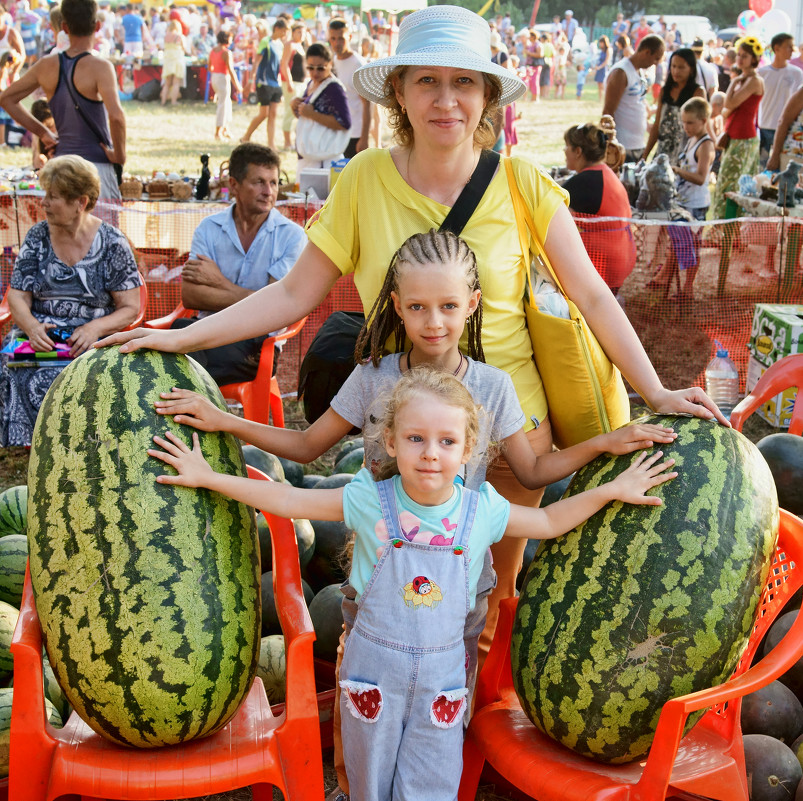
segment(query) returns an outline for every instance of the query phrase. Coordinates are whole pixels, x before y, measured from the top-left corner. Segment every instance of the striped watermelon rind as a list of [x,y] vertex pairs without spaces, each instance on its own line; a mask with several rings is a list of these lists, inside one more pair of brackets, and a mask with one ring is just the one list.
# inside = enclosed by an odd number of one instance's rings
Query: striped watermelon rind
[[21,601],[28,554],[27,537],[23,534],[11,534],[0,537],[0,600],[4,601],[19,608]]
[[[187,429],[153,412],[160,393],[176,385],[200,392],[225,411],[225,403],[211,377],[190,357],[146,351],[123,355],[114,347],[84,353],[57,377],[44,400],[35,427],[29,466],[28,531],[32,584],[50,664],[71,706],[90,727],[112,741],[142,747],[169,745],[212,734],[232,717],[250,686],[256,669],[260,636],[260,580],[253,510],[217,493],[156,483],[156,477],[170,468],[147,455],[154,434],[172,430],[187,441]],[[200,432],[201,446],[211,466],[222,473],[246,474],[239,441],[228,435]]]
[[0,536],[26,533],[28,485],[18,485],[10,488],[0,493]]
[[286,657],[284,635],[276,634],[263,637],[261,643],[259,661],[257,669],[257,678],[262,680],[269,702],[273,704],[284,702],[286,695]]
[[8,679],[13,673],[13,656],[10,650],[11,641],[19,616],[19,610],[13,606],[5,602],[0,601],[0,681]]
[[[663,506],[633,506],[612,502],[566,536],[546,542],[530,567],[518,603],[512,639],[511,661],[515,687],[524,711],[541,731],[581,754],[608,763],[625,763],[642,757],[649,750],[662,705],[671,698],[716,685],[732,674],[747,643],[776,544],[779,516],[775,488],[768,467],[753,444],[736,431],[696,418],[680,416],[651,416],[636,422],[654,422],[673,427],[679,436],[673,445],[661,446],[667,456],[675,459],[679,477],[650,492],[663,498]],[[580,470],[566,492],[569,496],[614,478],[631,463],[635,455],[620,457],[602,456]],[[689,717],[686,731],[703,715],[702,711]]]

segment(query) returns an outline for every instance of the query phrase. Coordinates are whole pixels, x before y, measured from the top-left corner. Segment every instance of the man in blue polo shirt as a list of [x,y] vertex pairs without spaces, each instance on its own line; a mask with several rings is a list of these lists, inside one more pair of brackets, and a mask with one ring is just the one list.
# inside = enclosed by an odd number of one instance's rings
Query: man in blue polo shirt
[[[199,310],[199,318],[229,306],[267,285],[284,277],[297,260],[307,241],[303,228],[274,209],[278,191],[280,162],[278,155],[266,146],[245,142],[234,149],[229,161],[231,195],[235,202],[228,209],[205,218],[198,226],[193,237],[190,256],[182,271],[182,303],[187,308]],[[263,336],[229,345],[193,353],[193,358],[202,363],[219,385],[251,380],[256,376]],[[174,327],[191,324],[193,320],[179,320]]]
[[153,41],[149,31],[147,25],[141,15],[135,11],[133,5],[128,5],[124,7],[126,12],[122,17],[121,22],[124,34],[124,54],[142,57],[144,52],[143,45],[143,40],[150,45]]

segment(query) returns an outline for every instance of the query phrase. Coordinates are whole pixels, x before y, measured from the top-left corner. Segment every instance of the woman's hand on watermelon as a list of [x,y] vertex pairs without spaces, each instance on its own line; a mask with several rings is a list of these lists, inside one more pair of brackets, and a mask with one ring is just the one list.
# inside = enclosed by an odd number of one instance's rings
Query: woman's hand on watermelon
[[170,392],[160,393],[160,398],[164,399],[154,403],[157,414],[164,415],[172,415],[174,422],[188,425],[200,430],[210,432],[227,430],[227,424],[231,415],[227,412],[223,412],[207,399],[192,391],[173,387]]
[[177,475],[161,475],[156,478],[158,483],[169,484],[190,487],[203,487],[208,486],[208,482],[216,475],[202,454],[197,433],[193,432],[192,437],[192,449],[172,432],[166,432],[165,438],[154,436],[154,441],[162,450],[148,449],[148,455],[163,461],[177,471]]
[[116,345],[120,345],[120,352],[125,353],[145,348],[165,352],[175,352],[182,353],[186,352],[181,335],[184,329],[167,329],[163,330],[157,329],[137,328],[132,330],[117,332],[94,343],[94,348],[99,348]]
[[656,412],[665,414],[678,413],[688,414],[705,419],[715,419],[723,425],[730,427],[730,423],[703,389],[699,387],[692,387],[674,391],[663,388],[655,395],[648,399],[649,406]]
[[632,504],[661,505],[662,501],[658,497],[646,495],[647,491],[676,477],[678,472],[666,472],[676,463],[673,458],[657,464],[663,455],[663,451],[658,451],[651,455],[645,452],[638,455],[632,464],[622,473],[609,483],[608,488],[615,499]]
[[653,424],[639,424],[637,425],[626,425],[612,432],[600,435],[599,440],[605,452],[617,455],[624,455],[638,450],[652,447],[656,443],[671,443],[678,437],[671,428]]

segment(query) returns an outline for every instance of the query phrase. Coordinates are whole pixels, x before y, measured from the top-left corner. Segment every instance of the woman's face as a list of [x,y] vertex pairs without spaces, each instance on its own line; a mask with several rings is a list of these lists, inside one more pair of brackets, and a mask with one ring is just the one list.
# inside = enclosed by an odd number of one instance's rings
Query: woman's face
[[581,170],[586,165],[582,157],[582,151],[580,147],[574,146],[566,142],[564,149],[565,160],[567,168],[571,170],[577,171]]
[[753,51],[743,45],[737,50],[736,59],[736,65],[743,71],[752,71],[755,67],[755,60],[752,52]]
[[481,72],[471,70],[446,67],[413,66],[408,68],[402,80],[393,81],[397,100],[405,109],[416,139],[421,139],[440,147],[455,147],[468,140],[472,141],[491,91]]
[[676,56],[671,59],[670,66],[670,73],[672,78],[675,83],[681,86],[684,86],[691,76],[691,68],[684,58]]
[[319,56],[312,56],[307,58],[306,68],[309,73],[311,80],[316,83],[319,83],[331,76],[331,71],[332,67],[331,62],[326,60]]
[[66,198],[51,186],[45,193],[43,201],[43,207],[49,225],[56,226],[63,226],[72,223],[79,217],[82,212],[84,204],[81,197],[71,200]]

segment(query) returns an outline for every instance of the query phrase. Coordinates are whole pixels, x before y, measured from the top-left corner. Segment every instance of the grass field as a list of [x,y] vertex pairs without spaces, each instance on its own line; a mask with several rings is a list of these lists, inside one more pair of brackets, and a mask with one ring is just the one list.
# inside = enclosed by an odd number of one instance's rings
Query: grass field
[[[151,176],[156,169],[193,176],[199,174],[201,168],[199,158],[202,153],[210,153],[210,166],[215,173],[244,132],[258,107],[245,104],[234,106],[234,118],[231,128],[234,138],[231,142],[214,141],[215,103],[205,105],[199,101],[182,101],[176,108],[163,107],[157,102],[143,103],[128,100],[124,104],[127,120],[127,170],[135,175]],[[586,88],[583,100],[578,101],[574,96],[574,86],[570,84],[566,90],[572,97],[561,100],[550,98],[537,104],[521,100],[516,107],[523,115],[518,124],[519,145],[514,148],[514,154],[527,157],[545,166],[564,165],[563,148],[563,133],[569,126],[600,119],[601,103],[597,98],[597,87],[593,83]],[[3,166],[25,166],[30,164],[30,150],[4,148],[0,160]],[[295,153],[282,150],[283,166],[292,179],[295,172]],[[265,124],[253,136],[253,141],[268,144]],[[279,124],[276,141],[279,146],[283,140]]]

